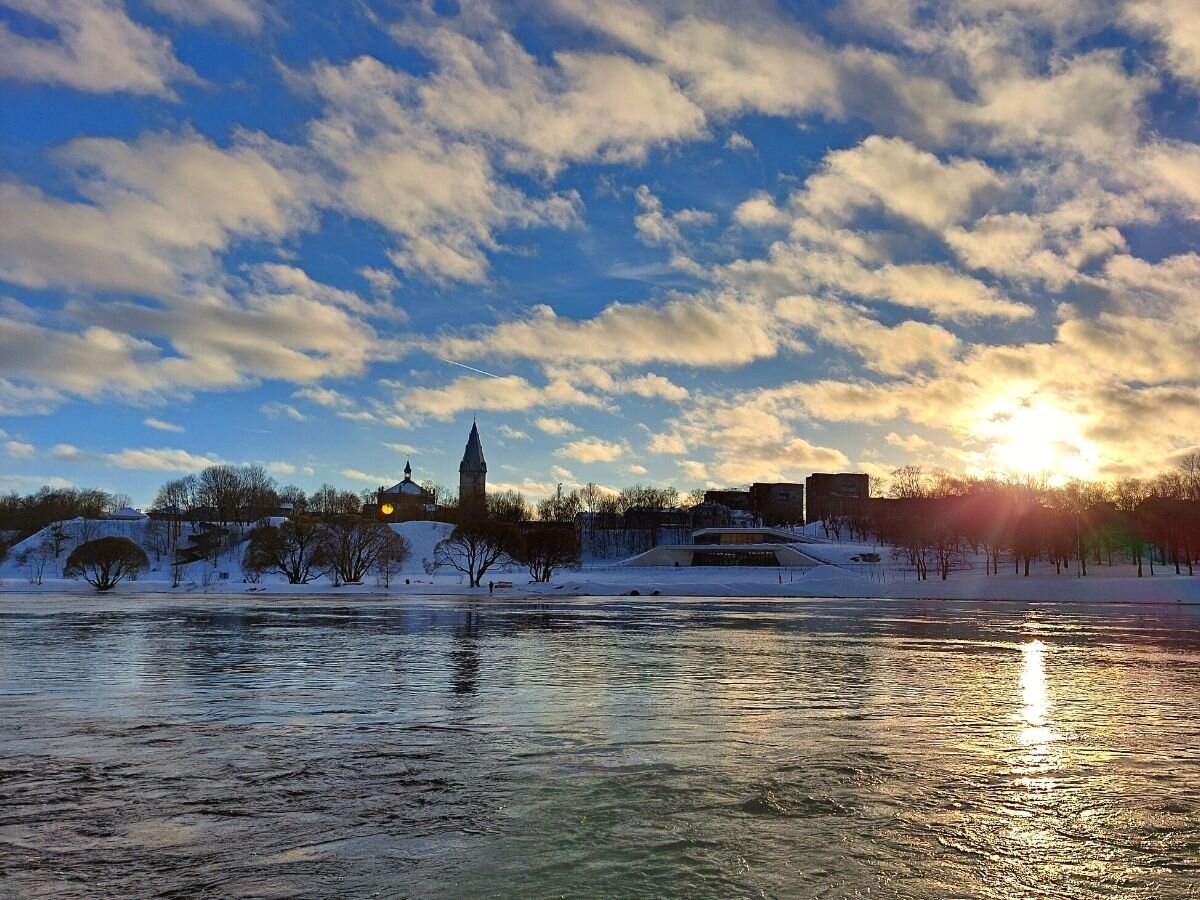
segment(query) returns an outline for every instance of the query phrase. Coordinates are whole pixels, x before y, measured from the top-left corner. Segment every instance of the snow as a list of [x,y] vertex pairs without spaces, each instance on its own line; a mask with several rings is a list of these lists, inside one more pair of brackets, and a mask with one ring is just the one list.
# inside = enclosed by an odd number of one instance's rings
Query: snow
[[[1172,569],[1156,568],[1156,575],[1139,578],[1131,565],[1091,566],[1085,578],[1071,568],[1057,575],[1052,564],[1035,563],[1028,578],[1014,572],[1012,564],[1001,564],[999,575],[988,575],[981,560],[969,560],[970,567],[951,572],[949,579],[918,582],[889,548],[868,543],[821,541],[804,545],[804,551],[822,564],[804,568],[715,567],[711,568],[627,567],[611,562],[585,564],[581,569],[557,571],[549,584],[531,584],[523,568],[491,571],[486,577],[513,582],[514,587],[489,596],[486,588],[472,589],[458,572],[425,573],[424,562],[432,560],[436,544],[451,534],[452,524],[415,520],[390,526],[409,541],[413,551],[389,589],[378,586],[371,577],[364,584],[336,587],[325,577],[306,585],[290,585],[280,576],[264,576],[259,583],[244,583],[240,562],[244,544],[222,555],[216,567],[204,561],[185,566],[180,586],[172,590],[170,564],[165,560],[155,564],[150,552],[152,571],[138,581],[119,584],[119,594],[170,593],[181,595],[244,593],[281,597],[307,595],[362,595],[363,600],[381,596],[468,595],[496,600],[549,596],[620,596],[635,590],[642,596],[687,597],[744,597],[767,598],[811,597],[925,599],[1086,603],[1200,603],[1200,577],[1176,576]],[[94,593],[85,582],[58,578],[60,568],[74,543],[68,542],[58,560],[47,567],[44,585],[31,585],[15,558],[23,548],[35,546],[46,534],[45,530],[15,546],[0,567],[0,590],[8,601],[19,603],[32,592],[64,592],[84,596]],[[139,542],[147,523],[112,520],[88,520],[85,527],[93,538],[117,533]],[[61,523],[70,534],[79,533],[81,519]],[[819,525],[808,536],[823,539]],[[874,554],[879,562],[865,562]]]

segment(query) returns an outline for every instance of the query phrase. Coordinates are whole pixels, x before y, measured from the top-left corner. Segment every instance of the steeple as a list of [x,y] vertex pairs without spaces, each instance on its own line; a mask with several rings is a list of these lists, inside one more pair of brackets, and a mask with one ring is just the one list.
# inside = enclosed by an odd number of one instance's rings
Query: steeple
[[404,474],[406,479],[410,479],[412,471],[410,461],[406,460],[406,465],[404,469]]
[[460,473],[467,471],[478,471],[486,473],[487,469],[476,421],[473,420],[472,428],[466,445],[463,459],[460,465]]
[[486,506],[486,477],[487,467],[481,443],[477,423],[474,419],[460,467],[459,500],[461,507],[482,511]]

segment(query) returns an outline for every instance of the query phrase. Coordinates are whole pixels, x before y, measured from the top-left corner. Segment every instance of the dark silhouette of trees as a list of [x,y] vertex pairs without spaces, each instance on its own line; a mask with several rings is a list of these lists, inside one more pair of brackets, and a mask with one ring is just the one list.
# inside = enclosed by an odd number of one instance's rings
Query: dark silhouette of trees
[[523,528],[512,554],[514,561],[526,567],[534,582],[548,582],[556,569],[567,567],[578,567],[581,561],[581,547],[578,533],[572,525],[567,524],[532,522]]
[[290,584],[306,584],[325,573],[330,566],[324,534],[319,521],[299,515],[279,526],[262,525],[251,534],[243,559],[243,569],[250,572],[273,572],[285,576]]
[[393,557],[400,551],[395,542],[398,537],[386,523],[366,519],[351,515],[341,515],[333,518],[322,526],[324,556],[337,584],[361,582],[368,572],[375,568],[384,554],[390,552]]
[[486,500],[486,517],[492,521],[516,524],[532,518],[533,511],[520,492],[514,491],[499,491],[488,494]]
[[110,494],[98,489],[55,488],[46,486],[34,492],[23,496],[13,492],[0,496],[0,534],[6,534],[11,543],[19,542],[53,523],[76,518],[98,519],[104,515],[110,503]]
[[862,531],[896,547],[897,556],[906,560],[920,580],[933,568],[945,579],[955,568],[972,564],[966,549],[983,554],[988,574],[998,573],[1001,557],[1008,556],[1018,574],[1029,575],[1034,561],[1043,560],[1053,564],[1058,574],[1068,570],[1085,578],[1091,566],[1112,565],[1122,551],[1142,576],[1145,561],[1153,576],[1155,563],[1193,574],[1200,552],[1200,460],[1187,457],[1177,470],[1146,480],[1126,478],[1110,483],[1074,480],[1052,488],[1043,478],[987,479],[962,478],[935,470],[927,474],[916,465],[897,469],[887,498],[861,499],[848,515],[862,519]]
[[108,536],[84,543],[75,548],[68,557],[64,570],[64,577],[82,577],[100,592],[108,591],[123,579],[133,578],[150,568],[146,553],[130,539],[117,536]]
[[519,540],[519,530],[512,523],[487,520],[467,521],[457,526],[448,538],[438,543],[434,549],[434,568],[451,568],[468,576],[471,587],[479,587],[483,576],[490,568],[508,564]]
[[341,490],[330,484],[325,483],[308,497],[307,504],[307,511],[309,515],[325,519],[346,515],[360,515],[362,508],[362,498],[353,491]]
[[401,572],[404,564],[411,554],[412,550],[411,545],[407,539],[393,531],[389,527],[387,538],[376,559],[373,568],[379,583],[384,587],[390,587],[391,579]]

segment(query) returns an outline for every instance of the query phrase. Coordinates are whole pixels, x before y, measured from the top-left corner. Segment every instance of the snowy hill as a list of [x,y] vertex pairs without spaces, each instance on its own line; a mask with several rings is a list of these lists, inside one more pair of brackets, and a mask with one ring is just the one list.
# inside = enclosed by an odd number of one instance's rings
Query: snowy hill
[[454,528],[453,524],[441,522],[419,520],[392,524],[392,530],[407,539],[411,547],[411,553],[402,570],[403,574],[425,574],[424,561],[432,561],[436,544],[449,537]]
[[[57,540],[60,553],[46,562],[42,577],[47,580],[61,579],[61,570],[71,552],[80,543],[106,536],[123,536],[143,546],[150,520],[82,519],[78,518],[52,524],[12,547],[7,558],[0,565],[0,579],[12,579],[13,586],[29,581],[29,567],[18,562],[23,552]],[[246,528],[243,535],[235,538],[231,547],[220,554],[215,564],[203,560],[183,566],[180,581],[186,585],[241,584],[245,579],[241,561],[251,528]],[[413,521],[390,525],[394,531],[407,539],[413,550],[401,570],[400,577],[415,576],[426,577],[424,563],[433,559],[435,546],[453,531],[453,524],[428,521]],[[141,582],[172,582],[171,561],[164,555],[157,558],[153,550],[147,549],[151,570],[141,578]],[[278,575],[263,575],[260,584],[286,583],[286,579]],[[323,577],[315,580],[314,584],[330,586],[333,579]],[[285,520],[271,520],[276,526]]]

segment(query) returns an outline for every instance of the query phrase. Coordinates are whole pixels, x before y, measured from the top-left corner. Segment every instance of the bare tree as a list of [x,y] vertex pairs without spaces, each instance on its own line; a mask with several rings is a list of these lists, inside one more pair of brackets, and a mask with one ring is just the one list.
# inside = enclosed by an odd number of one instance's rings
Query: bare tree
[[241,490],[243,509],[240,520],[247,523],[257,522],[272,514],[279,505],[279,496],[276,489],[277,483],[260,464],[242,466],[237,472],[241,483]]
[[200,472],[197,482],[197,498],[202,505],[211,509],[215,520],[225,525],[241,521],[241,514],[244,504],[244,489],[242,480],[237,469],[228,465],[209,466]]
[[548,582],[556,569],[564,567],[578,567],[581,560],[581,548],[579,538],[573,527],[568,525],[544,524],[539,523],[524,530],[512,554],[515,562],[525,565],[534,582]]
[[391,580],[402,571],[404,564],[411,554],[411,545],[405,537],[388,528],[389,535],[384,546],[378,555],[373,568],[379,584],[386,588],[390,587]]
[[364,519],[356,516],[344,515],[332,518],[323,528],[324,553],[335,579],[335,584],[361,582],[364,576],[375,567],[381,555],[390,548],[395,549],[393,539],[396,535],[386,523]]
[[501,491],[488,494],[486,500],[486,512],[487,518],[495,521],[515,524],[532,518],[533,512],[520,492],[514,491]]
[[243,560],[243,569],[261,572],[276,572],[285,576],[291,584],[306,584],[323,574],[329,565],[321,523],[305,517],[296,517],[279,526],[264,525],[254,531],[248,543]]
[[183,521],[191,517],[197,502],[198,485],[196,475],[188,475],[182,478],[167,481],[160,488],[153,502],[153,514],[164,519],[169,523],[171,532],[171,546],[177,545],[181,537]]
[[479,587],[484,574],[493,566],[509,564],[511,551],[516,543],[517,532],[514,526],[506,522],[474,521],[458,525],[449,537],[435,545],[433,568],[449,567],[467,575],[472,587]]
[[171,524],[165,520],[153,519],[147,522],[143,530],[141,544],[145,550],[153,553],[155,562],[159,562],[163,556],[169,554],[173,548]]
[[48,536],[19,552],[13,559],[16,563],[26,569],[29,584],[42,585],[46,567],[51,560],[57,559],[58,553],[54,551],[54,546]]
[[280,489],[278,493],[278,498],[281,504],[286,503],[291,505],[294,513],[302,513],[306,510],[307,504],[307,497],[303,489],[295,485],[289,484]]
[[330,518],[342,515],[358,515],[361,511],[362,502],[360,497],[352,491],[340,490],[331,484],[325,483],[308,498],[308,510],[309,514],[323,518]]

